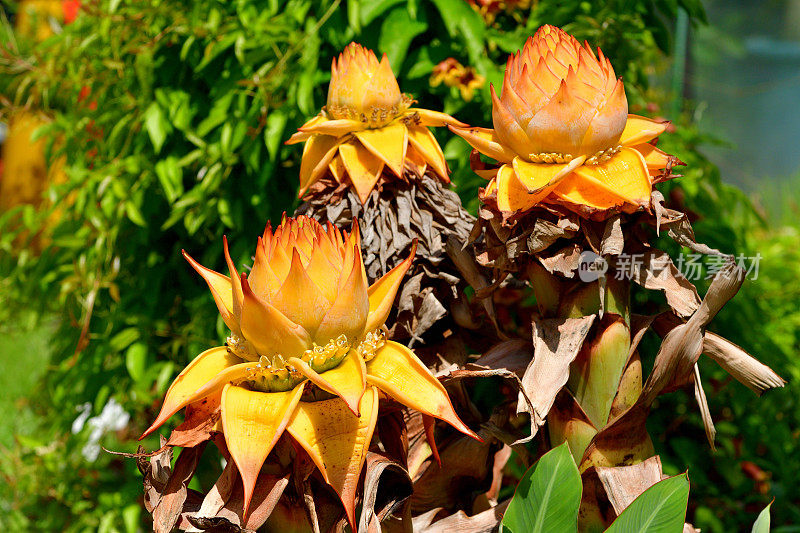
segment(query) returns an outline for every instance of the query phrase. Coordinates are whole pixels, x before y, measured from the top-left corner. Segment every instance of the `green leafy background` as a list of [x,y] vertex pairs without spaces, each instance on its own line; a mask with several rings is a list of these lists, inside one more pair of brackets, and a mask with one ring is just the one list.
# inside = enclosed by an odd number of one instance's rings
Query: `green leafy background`
[[[199,352],[224,338],[224,328],[203,284],[179,255],[182,247],[209,268],[222,269],[222,235],[228,234],[235,262],[245,262],[264,223],[294,209],[300,148],[282,142],[324,103],[331,58],[353,39],[388,55],[402,87],[424,107],[445,111],[473,125],[490,125],[488,82],[500,83],[505,58],[543,23],[555,24],[601,48],[624,79],[632,112],[663,115],[673,108],[677,133],[664,136],[661,147],[685,160],[684,177],[661,189],[677,205],[699,215],[694,225],[700,239],[729,253],[762,254],[761,272],[717,319],[713,328],[759,356],[791,383],[759,400],[707,360],[701,362],[718,431],[718,453],[708,450],[692,395],[680,392],[661,399],[650,426],[668,473],[692,472],[689,519],[705,531],[733,531],[749,524],[774,496],[772,527],[800,521],[795,479],[800,475],[798,444],[798,338],[797,277],[800,267],[797,225],[770,226],[742,193],[727,185],[697,147],[715,137],[716,132],[699,132],[691,123],[693,103],[674,99],[668,90],[674,21],[681,8],[696,26],[705,22],[698,0],[614,0],[607,2],[538,1],[488,22],[464,0],[283,0],[255,1],[93,0],[85,3],[77,19],[37,46],[14,34],[8,21],[20,6],[3,3],[5,22],[0,29],[0,101],[6,118],[26,107],[49,120],[36,134],[47,141],[50,160],[63,159],[66,178],[46,193],[61,206],[54,219],[27,205],[0,214],[0,382],[4,417],[0,431],[0,524],[10,531],[136,531],[145,520],[140,509],[140,481],[133,463],[104,454],[94,463],[80,455],[90,430],[70,433],[77,407],[88,401],[95,416],[113,396],[132,416],[129,428],[103,437],[104,446],[132,452],[173,376]],[[429,85],[432,67],[450,56],[472,67],[488,81],[467,103],[453,87]],[[481,180],[469,171],[467,144],[444,131],[438,131],[458,191],[473,213]],[[52,241],[38,254],[25,244],[25,237],[46,226]],[[745,459],[771,476],[765,490],[746,475]],[[207,457],[194,486],[208,484],[220,466]]]

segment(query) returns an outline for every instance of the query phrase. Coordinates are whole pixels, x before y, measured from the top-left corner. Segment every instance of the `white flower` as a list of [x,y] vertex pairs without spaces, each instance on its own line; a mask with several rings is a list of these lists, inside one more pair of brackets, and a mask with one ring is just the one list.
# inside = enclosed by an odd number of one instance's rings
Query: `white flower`
[[129,424],[130,416],[114,398],[108,401],[99,415],[86,420],[91,410],[91,404],[87,403],[77,408],[82,412],[73,423],[72,428],[72,433],[77,433],[81,431],[85,423],[91,430],[88,440],[81,453],[87,461],[94,462],[97,458],[101,449],[99,442],[105,433],[110,432],[118,431],[125,428]]

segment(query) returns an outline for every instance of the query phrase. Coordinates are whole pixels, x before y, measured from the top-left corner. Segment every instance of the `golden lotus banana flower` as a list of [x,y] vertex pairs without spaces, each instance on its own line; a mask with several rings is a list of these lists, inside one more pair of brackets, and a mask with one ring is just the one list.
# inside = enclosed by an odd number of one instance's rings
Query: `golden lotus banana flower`
[[477,172],[491,181],[483,194],[484,198],[496,196],[497,207],[504,212],[522,212],[543,201],[563,205],[585,216],[602,216],[612,210],[632,211],[649,207],[653,183],[665,175],[678,160],[655,147],[654,141],[666,128],[668,124],[629,114],[625,90],[621,79],[617,79],[610,61],[599,51],[596,56],[586,42],[583,46],[573,37],[556,27],[544,25],[525,44],[522,51],[508,58],[501,96],[492,88],[494,129],[449,127],[478,151],[498,161],[501,165],[495,170]]
[[316,182],[329,172],[338,183],[349,183],[364,203],[386,169],[398,178],[402,178],[405,168],[421,176],[428,167],[444,182],[449,182],[447,165],[441,148],[428,127],[451,125],[467,126],[447,114],[430,110],[411,107],[414,100],[401,92],[386,55],[379,61],[373,52],[353,42],[332,62],[327,104],[317,116],[307,122],[288,140],[287,144],[305,142],[300,171],[300,198]]
[[458,417],[443,386],[406,346],[385,339],[384,326],[402,279],[413,260],[414,249],[406,260],[368,287],[361,255],[357,223],[349,235],[330,224],[325,227],[309,217],[285,218],[274,233],[269,225],[259,240],[250,274],[238,273],[230,256],[226,240],[224,249],[230,277],[203,267],[184,252],[185,257],[207,283],[223,319],[232,332],[225,345],[202,352],[171,384],[158,417],[143,436],[150,434],[181,408],[208,398],[220,402],[222,425],[227,447],[243,479],[246,513],[258,474],[269,453],[285,430],[306,450],[326,480],[342,498],[350,524],[354,523],[355,489],[377,419],[379,396],[386,395],[424,414],[444,420],[468,435],[476,436]]

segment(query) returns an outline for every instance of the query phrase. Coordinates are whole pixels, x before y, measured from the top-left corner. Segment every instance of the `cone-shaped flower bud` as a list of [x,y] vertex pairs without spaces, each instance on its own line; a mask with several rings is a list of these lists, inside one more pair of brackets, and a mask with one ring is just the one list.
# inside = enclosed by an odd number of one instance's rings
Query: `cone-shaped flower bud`
[[290,144],[305,142],[300,172],[300,196],[302,197],[311,186],[329,173],[339,183],[349,184],[364,203],[382,175],[391,175],[401,179],[406,171],[421,176],[429,168],[444,182],[449,182],[447,166],[440,146],[428,128],[432,126],[465,125],[446,114],[424,109],[412,108],[413,100],[401,92],[386,55],[379,61],[373,52],[356,43],[351,43],[332,63],[327,103],[319,115],[306,122],[286,143]]
[[375,127],[381,127],[393,119],[410,106],[410,100],[402,94],[385,54],[379,62],[373,52],[351,42],[339,56],[338,62],[334,57],[331,68],[331,81],[329,86],[326,111],[335,119],[349,119],[363,121]]
[[[196,358],[172,383],[157,419],[144,435],[152,432],[183,407],[221,393],[222,424],[227,446],[243,480],[245,515],[260,471],[271,449],[286,429],[309,454],[328,483],[341,495],[350,523],[354,524],[356,486],[377,418],[379,391],[406,405],[446,421],[464,433],[475,436],[456,414],[445,389],[407,347],[385,339],[383,326],[414,253],[371,286],[367,286],[356,224],[351,234],[309,218],[285,219],[274,232],[269,225],[258,241],[250,274],[238,272],[224,243],[229,277],[205,268],[185,254],[186,258],[208,284],[220,313],[232,332],[225,347],[212,348]],[[303,396],[306,385],[327,391],[330,399],[314,402],[318,395]]]
[[628,106],[622,79],[617,79],[610,61],[599,51],[596,56],[587,43],[581,45],[573,36],[547,24],[526,42],[522,51],[508,58],[501,96],[492,88],[494,129],[450,127],[477,150],[502,164],[488,175],[492,180],[484,193],[484,198],[495,197],[499,210],[509,212],[524,211],[541,202],[561,204],[586,216],[603,216],[613,210],[630,212],[649,206],[653,182],[667,174],[677,160],[654,147],[654,139],[666,129],[667,124],[628,114]]

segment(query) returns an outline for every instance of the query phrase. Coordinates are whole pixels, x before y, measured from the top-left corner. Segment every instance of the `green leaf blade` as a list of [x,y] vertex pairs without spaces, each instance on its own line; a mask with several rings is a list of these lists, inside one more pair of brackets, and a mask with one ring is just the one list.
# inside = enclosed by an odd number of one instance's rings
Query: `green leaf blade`
[[501,530],[516,533],[535,533],[553,531],[566,532],[577,531],[577,521],[582,489],[580,475],[566,443],[547,453],[533,466],[527,471],[521,480],[503,518]]
[[606,531],[606,533],[625,533],[633,531],[641,533],[673,533],[682,531],[688,503],[689,487],[688,475],[686,473],[665,479],[653,485],[636,498],[619,516]]
[[771,525],[770,509],[772,504],[772,501],[760,512],[752,528],[751,533],[769,533]]

